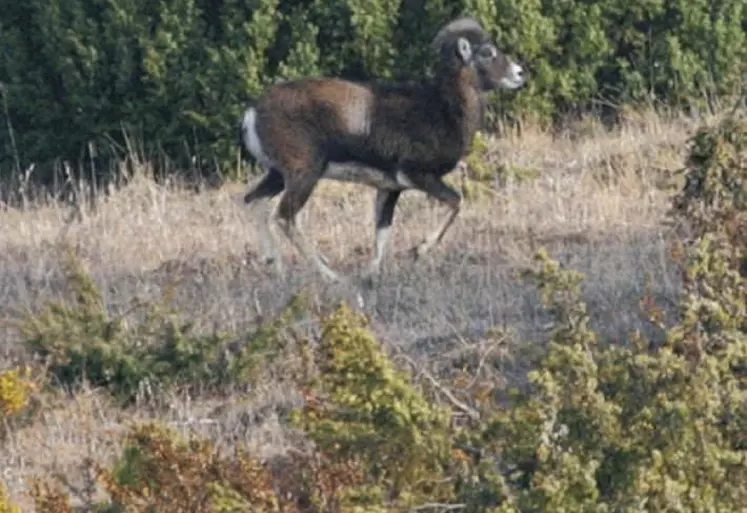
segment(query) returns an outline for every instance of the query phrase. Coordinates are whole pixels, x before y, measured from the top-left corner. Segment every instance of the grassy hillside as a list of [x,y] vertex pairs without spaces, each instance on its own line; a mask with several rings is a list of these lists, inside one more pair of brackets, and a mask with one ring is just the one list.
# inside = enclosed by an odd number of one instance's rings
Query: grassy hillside
[[[30,512],[33,502],[25,493],[29,477],[62,475],[70,482],[74,504],[90,501],[83,463],[87,457],[106,466],[120,455],[132,422],[155,420],[185,434],[195,430],[228,455],[239,441],[257,458],[279,457],[302,449],[308,440],[289,424],[288,411],[301,404],[305,393],[296,379],[304,365],[296,341],[319,336],[320,324],[313,312],[329,312],[341,299],[356,304],[357,287],[325,285],[283,240],[289,274],[279,278],[258,263],[255,224],[238,200],[245,184],[229,184],[197,194],[151,180],[147,163],[138,163],[127,186],[96,198],[95,208],[41,202],[25,211],[0,210],[0,371],[28,364],[37,387],[31,391],[26,410],[9,416],[0,430],[0,468],[11,499]],[[670,251],[675,235],[664,221],[673,194],[681,185],[672,172],[682,167],[698,123],[682,116],[645,113],[632,116],[621,127],[610,132],[587,120],[556,136],[525,125],[520,132],[489,140],[452,179],[471,198],[446,239],[425,261],[414,263],[407,254],[445,212],[416,192],[406,194],[397,211],[391,249],[379,288],[361,294],[372,332],[393,354],[394,363],[415,370],[415,380],[423,386],[435,383],[439,405],[474,404],[464,387],[486,387],[502,405],[512,387],[526,388],[527,375],[544,352],[551,313],[542,307],[536,287],[516,277],[542,246],[560,263],[585,274],[580,292],[600,344],[624,344],[636,330],[655,344],[662,344],[665,333],[642,307],[644,297],[660,306],[662,323],[673,324],[683,279]],[[66,255],[70,247],[98,290],[103,309],[87,319],[122,315],[123,331],[146,322],[132,301],[156,301],[168,292],[175,317],[192,322],[181,339],[229,348],[301,294],[311,314],[296,315],[255,348],[261,363],[248,366],[250,377],[163,388],[154,380],[131,387],[125,399],[111,394],[104,376],[93,385],[82,376],[60,384],[64,357],[49,348],[69,334],[63,328],[43,341],[53,361],[46,368],[32,358],[28,338],[17,325],[26,311],[38,311],[55,298],[73,304],[65,274]],[[353,185],[323,183],[300,219],[335,268],[354,278],[366,265],[373,238],[373,191]],[[159,341],[161,326],[141,340]],[[222,356],[216,355],[208,370],[220,367]]]

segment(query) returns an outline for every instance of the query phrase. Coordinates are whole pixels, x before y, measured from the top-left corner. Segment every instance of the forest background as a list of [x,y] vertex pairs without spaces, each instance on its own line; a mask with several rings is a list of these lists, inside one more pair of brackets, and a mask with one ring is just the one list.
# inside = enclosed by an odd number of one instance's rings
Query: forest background
[[236,173],[236,123],[247,102],[272,82],[310,74],[334,75],[359,79],[377,76],[388,78],[418,78],[427,73],[432,60],[427,44],[444,22],[464,12],[481,21],[502,49],[526,65],[531,79],[523,92],[492,94],[488,129],[529,118],[542,124],[593,112],[613,121],[624,106],[667,105],[698,113],[713,108],[714,98],[740,93],[745,73],[747,14],[744,0],[427,0],[68,0],[0,1],[0,85],[3,107],[0,117],[0,179],[7,184],[27,177],[47,184],[73,172],[106,177],[117,167],[106,164],[129,153],[128,142],[160,168],[191,174],[229,176]]

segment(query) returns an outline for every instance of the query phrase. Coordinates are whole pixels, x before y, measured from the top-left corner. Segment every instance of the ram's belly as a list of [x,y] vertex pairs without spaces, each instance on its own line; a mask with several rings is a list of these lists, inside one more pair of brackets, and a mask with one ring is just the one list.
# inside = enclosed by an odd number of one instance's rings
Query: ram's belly
[[402,172],[398,171],[389,172],[356,163],[331,163],[328,166],[322,178],[333,180],[367,185],[378,189],[401,190],[413,187],[413,185]]

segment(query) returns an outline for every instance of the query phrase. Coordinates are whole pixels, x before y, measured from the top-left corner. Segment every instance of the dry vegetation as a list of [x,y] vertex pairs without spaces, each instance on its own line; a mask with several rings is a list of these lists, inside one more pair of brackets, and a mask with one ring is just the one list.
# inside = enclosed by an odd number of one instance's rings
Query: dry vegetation
[[[673,301],[681,283],[668,255],[668,229],[663,223],[671,192],[664,187],[671,171],[681,167],[687,138],[694,132],[695,122],[680,116],[666,117],[650,113],[634,116],[618,130],[606,131],[591,122],[576,126],[558,137],[525,126],[521,133],[489,141],[486,165],[536,171],[536,178],[479,187],[487,192],[468,204],[442,245],[425,262],[413,263],[407,252],[434,224],[443,211],[416,193],[406,194],[397,212],[391,250],[379,289],[364,293],[364,308],[376,333],[389,344],[395,344],[415,361],[434,369],[481,344],[490,327],[508,327],[530,340],[543,323],[534,290],[516,280],[513,271],[527,264],[538,246],[546,246],[554,258],[587,274],[582,295],[595,307],[594,325],[611,341],[636,328],[651,330],[640,314],[639,301],[646,290],[661,302]],[[74,246],[102,290],[105,303],[112,312],[124,311],[135,297],[156,297],[165,285],[177,278],[174,301],[179,311],[195,320],[198,329],[248,330],[262,315],[276,311],[302,289],[318,304],[353,297],[354,287],[324,285],[283,241],[291,273],[281,279],[252,259],[257,249],[254,224],[236,198],[245,188],[239,183],[196,194],[150,181],[143,166],[126,187],[98,200],[96,210],[71,220],[69,207],[45,205],[26,211],[0,211],[0,317],[7,320],[0,333],[0,370],[27,359],[12,322],[23,308],[37,308],[45,301],[62,293],[61,245]],[[107,395],[83,384],[73,395],[35,395],[36,420],[29,424],[10,425],[0,451],[0,468],[12,498],[25,508],[31,503],[23,494],[26,476],[62,473],[76,486],[84,486],[79,464],[87,455],[104,462],[118,452],[124,427],[136,419],[157,418],[177,427],[199,429],[223,448],[241,440],[263,456],[281,453],[296,442],[282,423],[287,406],[297,402],[295,391],[282,379],[285,361],[267,367],[249,393],[218,396],[181,393],[156,401],[143,397],[125,410],[115,405]],[[301,219],[333,265],[354,277],[366,262],[373,237],[372,191],[351,185],[323,183]],[[502,378],[507,384],[521,379],[527,347],[501,348],[504,365]],[[313,329],[301,322],[298,329]]]

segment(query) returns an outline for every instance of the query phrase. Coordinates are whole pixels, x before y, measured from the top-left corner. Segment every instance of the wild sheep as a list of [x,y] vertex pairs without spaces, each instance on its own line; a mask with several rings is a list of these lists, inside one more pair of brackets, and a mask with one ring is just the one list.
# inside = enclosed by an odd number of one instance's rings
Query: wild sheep
[[[467,150],[481,120],[483,99],[486,92],[496,88],[517,89],[525,83],[522,67],[498,49],[480,24],[471,17],[461,17],[445,25],[433,39],[431,47],[438,57],[434,78],[420,82],[355,82],[337,78],[309,77],[273,84],[246,109],[238,127],[243,156],[254,159],[267,173],[244,197],[244,203],[263,209],[260,236],[267,263],[274,261],[282,273],[282,267],[277,242],[270,231],[271,223],[276,220],[288,238],[304,257],[311,260],[323,276],[331,280],[341,280],[321,256],[308,242],[297,226],[296,218],[321,178],[365,184],[376,189],[375,208],[375,239],[368,272],[369,284],[377,277],[388,244],[395,206],[402,192],[409,189],[419,190],[448,206],[450,210],[440,226],[414,249],[416,259],[421,257],[440,241],[459,213],[461,198],[458,192],[443,182],[442,178],[454,169]],[[269,200],[284,191],[274,215],[269,208]]]

